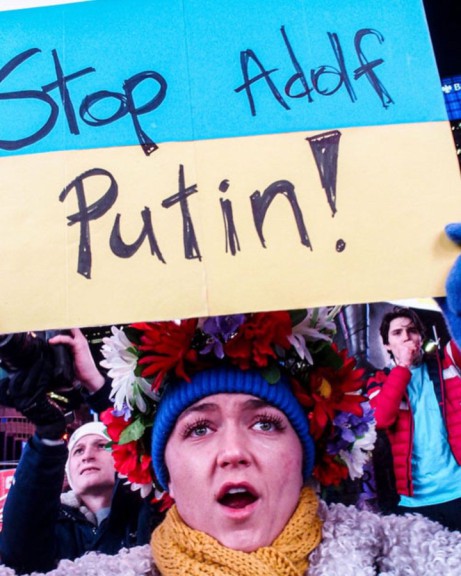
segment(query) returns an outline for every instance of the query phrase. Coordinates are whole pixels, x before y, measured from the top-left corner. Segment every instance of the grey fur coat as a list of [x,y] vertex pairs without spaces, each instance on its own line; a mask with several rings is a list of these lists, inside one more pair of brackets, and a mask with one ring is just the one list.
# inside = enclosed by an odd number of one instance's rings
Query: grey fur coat
[[[321,504],[320,513],[324,521],[322,544],[310,555],[310,565],[307,576],[461,576],[461,532],[451,532],[439,525],[419,515],[393,516],[380,516],[374,513],[339,504],[328,506]],[[150,547],[145,546],[121,550],[117,556],[108,556],[91,552],[73,562],[64,560],[47,576],[159,576],[152,562]],[[0,566],[0,576],[14,576],[14,570]]]

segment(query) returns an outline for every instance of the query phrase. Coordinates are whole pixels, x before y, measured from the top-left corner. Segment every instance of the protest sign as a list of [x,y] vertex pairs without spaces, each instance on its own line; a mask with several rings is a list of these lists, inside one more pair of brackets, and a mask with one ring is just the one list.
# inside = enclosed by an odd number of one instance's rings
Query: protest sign
[[7,495],[12,483],[15,471],[14,467],[13,469],[8,469],[0,470],[0,529],[1,531],[3,520],[3,510]]
[[0,332],[128,322],[255,310],[281,309],[443,294],[444,278],[458,251],[444,236],[444,224],[461,218],[459,173],[421,0],[359,1],[328,0],[210,1],[94,0],[2,12],[0,59],[0,225]]

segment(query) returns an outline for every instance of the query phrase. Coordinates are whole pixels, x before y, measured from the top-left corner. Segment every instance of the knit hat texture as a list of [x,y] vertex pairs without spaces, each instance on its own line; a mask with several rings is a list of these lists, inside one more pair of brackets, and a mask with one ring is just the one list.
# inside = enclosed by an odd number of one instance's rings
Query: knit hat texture
[[305,412],[293,393],[287,379],[283,375],[275,385],[270,383],[257,371],[244,371],[233,368],[219,367],[197,373],[191,378],[191,382],[181,381],[168,385],[158,407],[154,422],[152,440],[152,463],[157,480],[163,489],[167,489],[168,473],[165,462],[165,451],[167,442],[179,416],[187,408],[196,402],[208,396],[221,393],[239,393],[252,395],[262,399],[282,411],[288,419],[300,439],[304,454],[303,475],[305,480],[311,476],[314,460],[314,443],[310,434],[308,420]]

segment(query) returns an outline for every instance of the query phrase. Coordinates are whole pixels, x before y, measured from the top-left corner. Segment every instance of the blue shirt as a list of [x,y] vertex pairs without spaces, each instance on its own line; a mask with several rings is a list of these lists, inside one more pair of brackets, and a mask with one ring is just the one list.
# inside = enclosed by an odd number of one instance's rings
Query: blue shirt
[[411,369],[412,377],[407,389],[414,420],[414,431],[412,461],[412,467],[414,491],[414,497],[400,496],[400,505],[408,507],[415,507],[442,503],[461,497],[461,467],[457,463],[452,453],[448,442],[446,428],[436,396],[433,384],[428,373],[427,367],[424,363]]

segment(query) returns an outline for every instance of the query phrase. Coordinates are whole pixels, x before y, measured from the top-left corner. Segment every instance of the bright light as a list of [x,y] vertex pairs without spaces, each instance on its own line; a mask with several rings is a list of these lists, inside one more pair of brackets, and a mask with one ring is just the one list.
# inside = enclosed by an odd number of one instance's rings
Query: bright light
[[18,9],[33,8],[46,6],[68,4],[90,1],[92,0],[0,0],[0,11],[16,10]]

